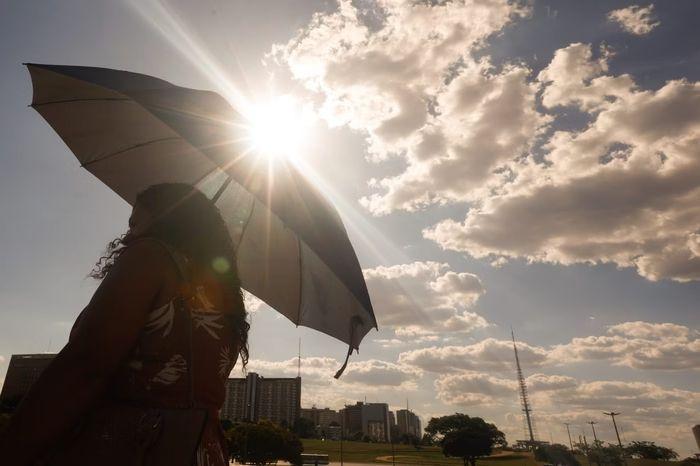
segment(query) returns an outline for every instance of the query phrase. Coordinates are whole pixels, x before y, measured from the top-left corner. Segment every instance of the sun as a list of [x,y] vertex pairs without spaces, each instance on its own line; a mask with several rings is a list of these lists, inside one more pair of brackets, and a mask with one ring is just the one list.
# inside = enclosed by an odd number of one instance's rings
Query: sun
[[311,116],[311,111],[292,96],[284,95],[271,98],[253,105],[250,121],[248,138],[252,149],[261,155],[271,159],[284,158],[293,160],[299,157],[303,150],[309,135]]

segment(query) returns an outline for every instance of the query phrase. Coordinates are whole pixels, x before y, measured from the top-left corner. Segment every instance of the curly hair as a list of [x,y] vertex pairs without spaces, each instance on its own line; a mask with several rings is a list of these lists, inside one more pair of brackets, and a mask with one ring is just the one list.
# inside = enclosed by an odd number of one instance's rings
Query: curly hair
[[[201,191],[187,184],[179,183],[165,183],[151,186],[138,195],[136,201],[148,211],[154,219],[143,236],[155,238],[165,243],[184,254],[199,266],[213,269],[227,296],[234,305],[233,312],[225,314],[235,331],[235,341],[244,369],[249,359],[248,342],[249,325],[236,266],[235,250],[230,235],[218,209]],[[135,238],[128,232],[108,243],[104,255],[100,257],[89,276],[96,279],[104,278],[123,252]]]

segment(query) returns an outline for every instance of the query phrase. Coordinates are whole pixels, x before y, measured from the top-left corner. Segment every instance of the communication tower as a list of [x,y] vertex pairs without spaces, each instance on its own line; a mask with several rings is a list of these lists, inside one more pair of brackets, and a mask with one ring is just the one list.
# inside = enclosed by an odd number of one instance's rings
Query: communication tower
[[533,426],[532,410],[528,395],[527,388],[519,360],[518,352],[513,330],[511,328],[511,332],[516,363],[520,397],[522,408],[525,418],[527,429],[527,433],[529,436],[528,442],[532,449],[538,443],[535,438]]

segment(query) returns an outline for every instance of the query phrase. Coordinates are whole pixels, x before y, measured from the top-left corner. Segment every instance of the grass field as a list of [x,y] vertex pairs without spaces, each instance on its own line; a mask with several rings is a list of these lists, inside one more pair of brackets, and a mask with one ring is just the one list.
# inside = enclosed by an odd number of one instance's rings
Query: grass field
[[[407,465],[432,466],[459,466],[463,464],[461,459],[451,458],[446,458],[438,447],[423,447],[419,450],[407,445],[395,445],[395,452],[396,464]],[[387,464],[392,464],[392,450],[389,444],[343,441],[343,458],[345,462]],[[480,460],[478,464],[482,466],[536,466],[541,463],[536,462],[527,454],[509,453],[508,454]],[[340,461],[340,441],[327,441],[304,439],[304,453],[319,453],[328,454],[332,462]]]
[[[395,445],[395,453],[396,464],[405,465],[428,466],[463,466],[461,459],[444,457],[438,447],[423,447],[419,450],[407,445]],[[392,461],[392,454],[391,445],[387,444],[343,441],[343,461],[350,463],[369,463],[391,465]],[[477,461],[477,466],[541,466],[545,463],[535,461],[531,453],[501,452],[495,452],[494,456]],[[304,453],[315,453],[328,454],[331,462],[338,462],[340,458],[340,442],[303,439]],[[627,459],[628,466],[672,466],[678,462],[666,462],[650,460],[637,460]],[[582,466],[590,466],[583,456],[579,460]]]

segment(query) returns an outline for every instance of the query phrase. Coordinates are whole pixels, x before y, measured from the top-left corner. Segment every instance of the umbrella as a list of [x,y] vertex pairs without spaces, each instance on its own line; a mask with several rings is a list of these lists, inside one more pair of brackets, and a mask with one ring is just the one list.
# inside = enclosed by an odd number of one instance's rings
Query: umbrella
[[226,222],[237,253],[237,264],[242,287],[297,324],[315,329],[349,344],[348,356],[336,377],[342,373],[353,350],[358,350],[361,340],[377,323],[360,266],[341,219],[332,205],[292,164],[279,160],[272,164],[260,163],[260,158],[243,147],[239,127],[244,120],[229,103],[217,93],[180,87],[151,76],[106,68],[28,64],[34,91],[32,105],[60,136],[84,167],[132,205],[137,194],[150,185],[167,182],[184,182],[198,187],[215,202]]

